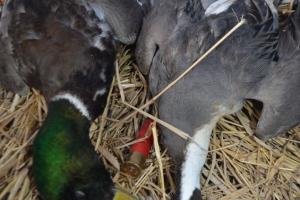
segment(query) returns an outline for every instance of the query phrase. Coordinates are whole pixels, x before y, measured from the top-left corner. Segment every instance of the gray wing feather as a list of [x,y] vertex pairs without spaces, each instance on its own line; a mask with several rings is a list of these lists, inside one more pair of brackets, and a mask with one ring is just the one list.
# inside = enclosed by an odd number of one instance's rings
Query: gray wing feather
[[6,89],[18,94],[22,95],[26,95],[29,91],[29,87],[25,84],[23,80],[16,71],[16,64],[14,60],[11,55],[7,52],[1,40],[0,45],[0,86],[4,87]]
[[141,5],[135,0],[88,0],[89,4],[93,7],[96,13],[100,17],[105,16],[105,18],[108,22],[116,35],[118,40],[126,44],[130,44],[134,43],[136,39],[141,26],[145,10],[142,4]]

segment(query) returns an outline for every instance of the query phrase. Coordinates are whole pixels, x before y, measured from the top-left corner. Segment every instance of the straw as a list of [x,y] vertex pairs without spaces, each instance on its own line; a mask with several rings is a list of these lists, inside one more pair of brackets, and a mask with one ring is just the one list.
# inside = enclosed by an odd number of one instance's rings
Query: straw
[[[220,199],[227,200],[237,199],[241,200],[266,199],[295,199],[300,198],[300,126],[296,127],[280,137],[264,142],[255,137],[251,124],[256,123],[260,113],[251,102],[247,102],[244,107],[239,113],[222,118],[213,132],[207,161],[202,172],[202,191],[203,199],[216,200]],[[123,119],[134,112],[122,102],[120,91],[120,85],[126,101],[131,107],[139,108],[147,102],[148,87],[144,78],[135,65],[131,51],[126,48],[121,48],[118,57],[119,80],[115,78],[111,87],[105,111],[92,125],[90,131],[91,140],[117,185],[128,190],[142,198],[150,198],[155,200],[168,199],[175,190],[173,170],[174,166],[171,159],[162,145],[159,148],[160,156],[156,145],[156,152],[152,150],[149,157],[146,161],[146,166],[142,173],[137,179],[133,179],[119,171],[119,167],[129,156],[129,146],[136,141],[135,135],[144,119],[143,114],[136,114],[125,120]],[[38,92],[33,90],[28,96],[19,97],[10,92],[0,89],[0,199],[27,200],[37,200],[37,193],[31,175],[32,155],[31,150],[33,140],[46,115],[47,111],[45,100]],[[154,108],[153,116],[157,115]],[[164,175],[162,179],[162,170]]]

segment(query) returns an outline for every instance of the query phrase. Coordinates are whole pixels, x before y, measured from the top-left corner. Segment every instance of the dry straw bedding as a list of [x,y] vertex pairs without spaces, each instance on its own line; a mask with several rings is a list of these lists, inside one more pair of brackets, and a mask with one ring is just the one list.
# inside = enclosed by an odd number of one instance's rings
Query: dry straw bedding
[[[215,200],[219,199],[224,200],[238,199],[245,200],[262,199],[287,200],[300,199],[300,127],[295,128],[285,135],[266,142],[259,141],[253,134],[250,124],[256,121],[259,114],[254,108],[252,104],[248,102],[240,113],[222,118],[213,132],[207,161],[202,174],[202,182],[204,199]],[[160,152],[153,150],[146,162],[146,167],[140,176],[135,180],[119,172],[120,166],[128,157],[130,144],[134,143],[134,136],[144,118],[140,113],[126,120],[123,119],[133,112],[129,107],[122,103],[119,88],[121,84],[125,100],[131,105],[137,107],[143,106],[148,97],[146,81],[133,63],[132,54],[127,49],[122,49],[118,57],[118,62],[120,70],[118,82],[115,78],[111,88],[105,112],[93,124],[90,131],[90,135],[96,150],[102,158],[107,168],[111,173],[116,184],[126,189],[132,193],[142,198],[157,199],[162,199],[164,195],[163,185],[161,183],[159,165],[163,168],[166,198],[169,199],[170,192],[175,190],[172,172],[172,161],[162,146]],[[28,96],[20,97],[10,92],[0,89],[0,200],[33,200],[38,199],[31,175],[32,156],[31,149],[33,139],[39,128],[47,112],[47,108],[44,99],[38,92],[33,90]]]
[[[205,199],[215,200],[220,199],[224,200],[239,199],[247,200],[260,199],[295,199],[300,198],[300,127],[294,129],[285,135],[267,142],[263,142],[254,137],[250,124],[257,119],[258,113],[250,102],[246,104],[242,111],[234,115],[227,116],[220,120],[212,135],[209,154],[202,175],[203,194]],[[146,167],[141,176],[134,180],[120,172],[120,166],[128,157],[130,144],[134,143],[134,136],[144,118],[140,113],[127,120],[122,120],[133,111],[121,101],[118,83],[115,78],[111,88],[106,109],[102,116],[97,119],[91,127],[90,135],[96,150],[102,158],[107,168],[111,173],[116,184],[143,198],[163,199],[163,192],[159,170],[159,163],[162,163],[164,178],[166,198],[169,199],[170,192],[175,189],[172,172],[172,162],[166,151],[161,146],[160,155],[153,150],[146,162]],[[0,95],[0,199],[19,200],[33,200],[38,198],[31,175],[32,156],[31,149],[33,139],[47,112],[44,98],[38,92],[33,90],[28,96],[20,97],[10,92],[1,90]],[[123,47],[118,57],[120,86],[122,86],[125,100],[135,107],[139,107],[144,104],[148,97],[146,81],[133,62],[132,54]]]

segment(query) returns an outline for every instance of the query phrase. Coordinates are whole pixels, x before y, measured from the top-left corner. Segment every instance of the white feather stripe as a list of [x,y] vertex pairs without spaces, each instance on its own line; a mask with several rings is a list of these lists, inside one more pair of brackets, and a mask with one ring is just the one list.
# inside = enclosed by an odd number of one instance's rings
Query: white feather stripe
[[213,3],[206,9],[205,14],[206,16],[215,15],[219,14],[226,11],[236,0],[218,0]]
[[52,101],[66,100],[70,102],[75,108],[79,110],[81,114],[90,120],[91,120],[91,118],[87,108],[81,100],[77,97],[76,96],[69,93],[63,93],[65,94],[60,94],[53,97],[51,100]]
[[180,200],[189,200],[191,197],[195,189],[200,189],[200,176],[201,170],[206,160],[212,130],[216,122],[214,121],[213,123],[205,125],[200,130],[196,131],[193,137],[197,144],[192,142],[188,144],[186,151],[185,160],[183,163],[181,171],[181,181]]

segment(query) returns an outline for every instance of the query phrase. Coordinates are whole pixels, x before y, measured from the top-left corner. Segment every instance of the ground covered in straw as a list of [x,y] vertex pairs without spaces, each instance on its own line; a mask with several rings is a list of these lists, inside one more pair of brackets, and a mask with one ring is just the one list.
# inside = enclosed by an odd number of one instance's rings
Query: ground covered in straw
[[[247,200],[260,199],[276,199],[280,200],[287,199],[300,199],[300,127],[296,128],[284,136],[269,141],[265,143],[254,137],[250,126],[251,122],[255,121],[258,115],[251,104],[247,103],[244,109],[236,115],[232,115],[221,119],[213,133],[211,141],[209,156],[203,171],[202,180],[204,199],[215,200],[220,199],[224,200],[239,199]],[[161,155],[158,160],[153,150],[150,157],[146,162],[146,168],[140,176],[134,180],[120,172],[120,166],[128,157],[130,144],[134,141],[134,136],[144,118],[139,114],[127,120],[123,119],[134,111],[122,103],[118,84],[115,78],[111,88],[106,109],[102,116],[98,118],[92,126],[90,132],[90,136],[97,152],[101,154],[107,168],[111,173],[116,184],[143,198],[150,197],[150,199],[162,199],[164,193],[159,171],[159,162],[163,163],[164,180],[166,191],[166,198],[169,199],[170,192],[174,191],[175,187],[172,177],[172,163],[165,150],[161,147]],[[31,176],[31,147],[33,139],[45,116],[47,109],[44,99],[38,92],[33,90],[28,96],[20,97],[10,92],[0,89],[0,200],[34,200],[38,197]],[[126,101],[135,107],[139,107],[144,104],[147,98],[147,85],[145,80],[134,64],[129,50],[123,49],[120,53],[118,61],[120,71],[119,78]]]

